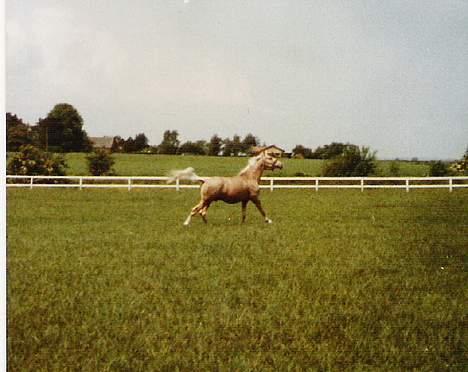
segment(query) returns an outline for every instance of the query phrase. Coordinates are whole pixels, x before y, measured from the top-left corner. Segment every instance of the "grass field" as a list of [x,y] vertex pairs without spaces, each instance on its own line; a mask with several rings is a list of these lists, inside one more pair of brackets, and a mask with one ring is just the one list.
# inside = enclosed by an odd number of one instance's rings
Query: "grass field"
[[[235,174],[246,165],[247,158],[243,157],[224,157],[190,156],[156,155],[130,154],[113,154],[115,161],[115,170],[118,175],[129,176],[158,176],[165,175],[172,169],[182,169],[190,166],[195,168],[196,172],[201,175],[208,176],[218,175],[226,176]],[[278,176],[295,176],[299,173],[309,176],[320,176],[323,161],[319,160],[305,159],[281,159],[284,163],[285,167],[281,170],[268,174]],[[69,175],[88,175],[87,164],[85,158],[85,154],[81,153],[66,154],[66,159],[69,166],[67,173]],[[400,176],[427,176],[429,173],[429,164],[421,162],[408,162],[400,161]],[[382,176],[390,176],[389,171],[391,161],[377,161],[377,175]]]
[[181,224],[198,197],[197,190],[174,191],[170,190],[8,190],[7,230],[8,235],[8,360],[10,371],[82,371],[223,370],[255,371],[262,370],[467,370],[467,302],[468,192],[461,190],[450,193],[446,190],[397,191],[393,190],[359,191],[330,190],[322,191],[286,190],[262,193],[263,205],[275,223],[266,226],[253,206],[249,204],[246,224],[240,225],[240,206],[216,204],[209,210],[207,226],[196,218],[188,229]]

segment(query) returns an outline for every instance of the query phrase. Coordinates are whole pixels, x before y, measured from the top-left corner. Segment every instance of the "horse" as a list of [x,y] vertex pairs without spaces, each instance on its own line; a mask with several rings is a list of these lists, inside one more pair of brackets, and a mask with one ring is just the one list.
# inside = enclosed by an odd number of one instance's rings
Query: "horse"
[[272,220],[268,218],[263,208],[259,199],[259,194],[260,190],[259,183],[263,173],[266,170],[283,169],[283,164],[275,157],[263,153],[260,155],[250,158],[246,167],[240,171],[238,175],[229,177],[201,177],[197,175],[192,167],[187,168],[183,170],[172,171],[168,183],[178,180],[184,180],[197,181],[201,183],[200,191],[201,199],[199,203],[193,208],[184,223],[185,227],[189,225],[192,217],[197,214],[201,216],[204,222],[207,223],[206,214],[212,202],[221,200],[227,203],[232,204],[241,202],[242,206],[242,223],[244,223],[246,218],[246,208],[249,201],[253,202],[263,217],[265,222],[271,224]]

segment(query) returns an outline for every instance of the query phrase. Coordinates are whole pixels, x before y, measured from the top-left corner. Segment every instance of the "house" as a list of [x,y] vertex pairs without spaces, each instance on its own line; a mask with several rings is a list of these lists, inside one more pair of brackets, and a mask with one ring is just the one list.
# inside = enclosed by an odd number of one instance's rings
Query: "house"
[[114,138],[115,137],[105,136],[103,137],[89,137],[89,139],[92,144],[93,148],[107,149],[111,150]]
[[271,145],[267,146],[256,146],[252,147],[251,152],[254,156],[258,155],[262,153],[266,153],[267,154],[278,158],[282,157],[285,152],[285,150],[275,145]]

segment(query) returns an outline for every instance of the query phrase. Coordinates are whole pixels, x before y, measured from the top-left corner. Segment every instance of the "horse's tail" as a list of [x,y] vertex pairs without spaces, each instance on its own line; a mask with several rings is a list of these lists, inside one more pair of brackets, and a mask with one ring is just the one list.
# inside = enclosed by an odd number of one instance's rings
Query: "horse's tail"
[[206,182],[204,178],[200,177],[194,172],[194,168],[190,167],[187,168],[182,170],[174,170],[170,171],[169,176],[167,183],[171,183],[177,180],[187,180],[197,182],[197,181],[202,183]]

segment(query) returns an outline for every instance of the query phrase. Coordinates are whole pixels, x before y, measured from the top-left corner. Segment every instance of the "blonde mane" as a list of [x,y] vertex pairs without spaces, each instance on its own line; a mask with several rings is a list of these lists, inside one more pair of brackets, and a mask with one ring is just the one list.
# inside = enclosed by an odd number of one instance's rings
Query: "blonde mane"
[[261,157],[261,155],[257,155],[259,156],[252,157],[249,159],[247,164],[238,174],[238,175],[242,175],[244,174],[254,166],[255,166],[258,161]]

